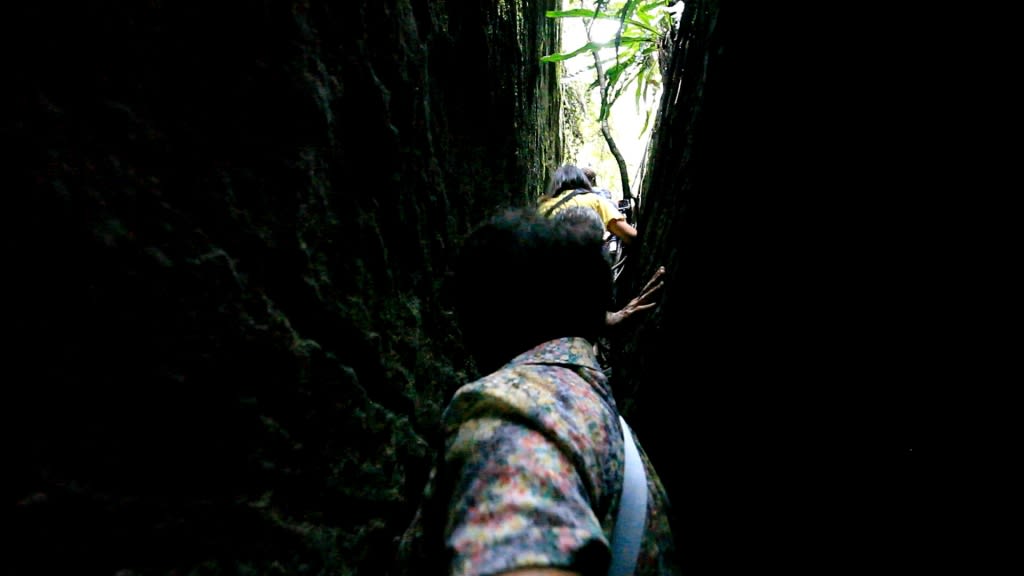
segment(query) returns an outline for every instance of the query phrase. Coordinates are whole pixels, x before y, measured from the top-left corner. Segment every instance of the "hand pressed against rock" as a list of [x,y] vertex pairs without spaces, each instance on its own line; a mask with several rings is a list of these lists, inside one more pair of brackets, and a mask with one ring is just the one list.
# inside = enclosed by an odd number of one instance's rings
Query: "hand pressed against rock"
[[636,313],[654,307],[657,303],[653,301],[654,295],[665,284],[661,279],[666,270],[663,265],[658,268],[638,295],[631,300],[627,305],[617,312],[609,312],[606,317],[606,322],[607,326],[614,326],[624,321]]

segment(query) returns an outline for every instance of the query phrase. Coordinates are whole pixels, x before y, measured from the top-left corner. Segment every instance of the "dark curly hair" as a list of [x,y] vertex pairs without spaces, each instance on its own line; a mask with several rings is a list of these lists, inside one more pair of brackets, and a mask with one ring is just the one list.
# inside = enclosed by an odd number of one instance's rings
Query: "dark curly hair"
[[606,311],[612,296],[612,281],[610,268],[603,255],[601,239],[586,222],[573,225],[543,217],[534,207],[507,210],[484,223],[467,237],[456,261],[454,284],[455,306],[459,323],[467,349],[474,355],[478,368],[486,372],[493,371],[522,352],[551,339],[574,336],[595,340],[604,328]]

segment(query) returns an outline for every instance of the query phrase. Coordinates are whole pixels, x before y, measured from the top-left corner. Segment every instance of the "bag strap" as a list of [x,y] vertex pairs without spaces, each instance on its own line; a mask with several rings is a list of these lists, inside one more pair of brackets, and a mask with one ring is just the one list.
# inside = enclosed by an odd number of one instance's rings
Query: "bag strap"
[[572,198],[578,195],[591,192],[585,189],[576,189],[571,192],[562,196],[558,201],[544,212],[544,217],[551,217],[555,210]]
[[609,576],[628,576],[633,574],[643,539],[647,510],[647,498],[648,492],[646,472],[633,438],[632,431],[620,414],[625,452],[625,460],[623,484],[618,513],[615,522],[610,545],[612,554]]

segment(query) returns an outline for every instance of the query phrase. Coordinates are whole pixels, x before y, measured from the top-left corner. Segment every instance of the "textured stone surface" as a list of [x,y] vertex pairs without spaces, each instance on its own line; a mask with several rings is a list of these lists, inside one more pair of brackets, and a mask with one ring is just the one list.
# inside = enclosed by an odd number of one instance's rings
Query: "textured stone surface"
[[429,440],[446,392],[463,380],[469,367],[448,312],[443,282],[460,234],[498,205],[527,202],[559,155],[555,68],[538,63],[556,44],[553,23],[542,15],[552,2],[271,1],[259,3],[38,2],[9,9],[4,19],[17,23],[18,40],[5,53],[4,139],[11,151],[4,210],[8,331],[17,340],[5,350],[6,405],[16,409],[5,506],[14,504],[8,573],[283,574],[301,573],[378,574],[420,491],[430,457]]
[[[674,501],[682,559],[691,574],[742,574],[774,564],[808,575],[840,565],[854,569],[910,569],[919,510],[917,481],[900,440],[912,423],[908,389],[901,374],[917,370],[897,357],[914,346],[905,340],[905,307],[893,296],[901,291],[892,274],[894,242],[876,226],[899,201],[871,199],[886,187],[877,167],[887,147],[849,125],[860,122],[890,126],[877,105],[852,86],[861,82],[847,77],[854,69],[871,69],[861,90],[871,90],[876,72],[889,70],[889,56],[865,61],[871,51],[861,51],[862,20],[848,37],[839,33],[834,14],[807,29],[778,5],[689,0],[666,69],[661,110],[652,139],[639,224],[643,245],[625,279],[634,292],[659,263],[667,268],[660,307],[621,336],[615,392]],[[831,50],[838,44],[855,47],[855,67]]]

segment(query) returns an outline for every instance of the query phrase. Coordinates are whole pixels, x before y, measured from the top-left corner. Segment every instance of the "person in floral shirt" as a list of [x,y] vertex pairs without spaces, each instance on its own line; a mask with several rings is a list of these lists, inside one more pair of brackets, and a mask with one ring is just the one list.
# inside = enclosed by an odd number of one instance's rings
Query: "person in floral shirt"
[[[532,209],[516,209],[493,218],[471,234],[461,252],[456,271],[456,307],[465,342],[485,376],[458,389],[441,417],[444,444],[426,487],[420,509],[400,541],[395,574],[506,575],[607,575],[611,556],[610,543],[623,484],[624,456],[623,430],[609,383],[596,359],[592,342],[604,329],[612,276],[601,252],[601,240],[587,226],[558,225]],[[636,441],[648,480],[647,514],[644,535],[634,575],[679,575],[666,493],[641,446]]]

